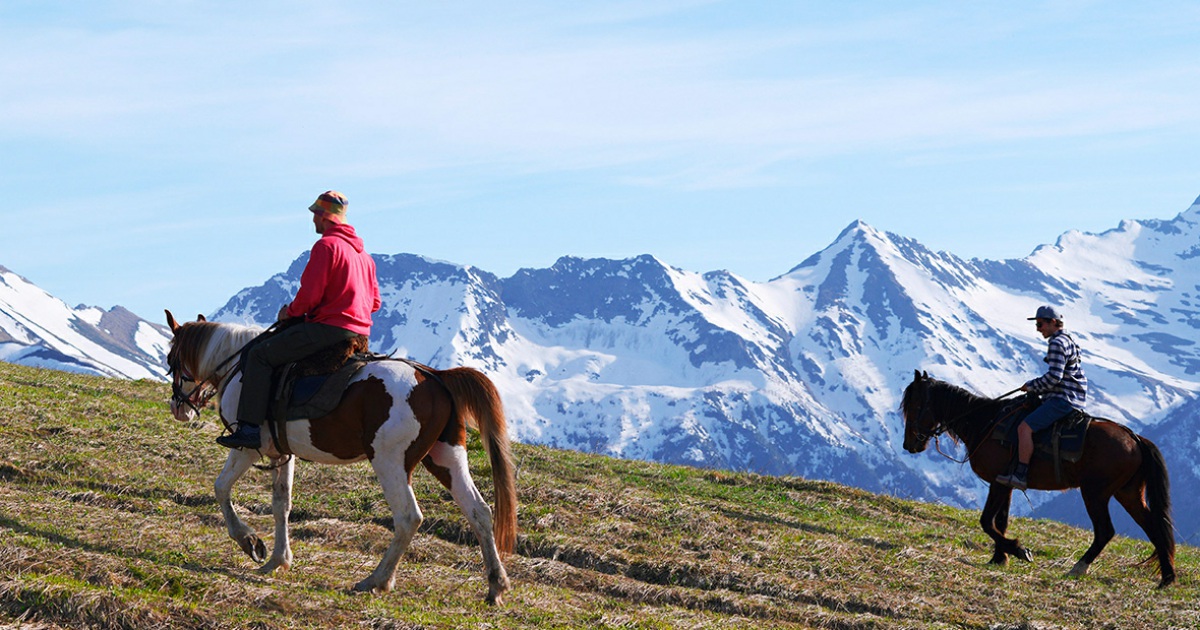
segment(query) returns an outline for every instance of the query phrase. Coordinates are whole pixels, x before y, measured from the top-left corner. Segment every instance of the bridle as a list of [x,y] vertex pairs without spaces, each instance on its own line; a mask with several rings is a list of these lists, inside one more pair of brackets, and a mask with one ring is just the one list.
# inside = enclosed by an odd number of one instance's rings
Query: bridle
[[[168,375],[173,376],[171,402],[174,407],[189,407],[198,415],[203,407],[217,394],[225,380],[238,370],[240,363],[235,365],[223,374],[217,377],[220,370],[240,355],[241,349],[227,358],[215,367],[209,377],[200,381],[196,380],[185,366],[172,364],[168,366]],[[188,383],[195,384],[189,391],[185,391],[183,386]]]
[[[932,413],[930,402],[930,380],[927,376],[922,383],[924,389],[920,407],[914,421],[917,422],[917,430],[915,436],[919,444],[926,444],[930,439],[934,440],[937,452],[947,458],[957,463],[966,463],[974,453],[986,440],[979,440],[974,449],[966,455],[963,459],[959,460],[943,451],[940,445],[940,436],[950,429],[954,424],[974,411],[969,409],[948,420],[944,421],[935,419],[927,429],[923,430],[919,427],[926,426],[921,421],[924,416]],[[1021,388],[1016,388],[998,397],[993,400],[1001,400],[1021,391]],[[988,432],[1008,416],[998,416],[989,428]]]
[[923,387],[923,395],[920,406],[914,420],[917,424],[916,439],[918,443],[923,444],[938,437],[949,429],[949,423],[945,423],[935,420],[927,430],[921,429],[927,425],[921,421],[926,414],[931,414],[932,410],[930,404],[930,389],[928,379],[921,383]]
[[[216,366],[208,378],[198,382],[182,364],[168,364],[168,375],[173,375],[171,404],[177,407],[187,406],[197,413],[218,393],[225,382],[241,369],[241,362],[239,361],[223,374],[217,377],[221,369],[240,356],[251,343],[258,339],[262,339],[287,327],[292,320],[281,320],[271,325]],[[197,383],[190,391],[184,391],[183,387],[184,383]]]

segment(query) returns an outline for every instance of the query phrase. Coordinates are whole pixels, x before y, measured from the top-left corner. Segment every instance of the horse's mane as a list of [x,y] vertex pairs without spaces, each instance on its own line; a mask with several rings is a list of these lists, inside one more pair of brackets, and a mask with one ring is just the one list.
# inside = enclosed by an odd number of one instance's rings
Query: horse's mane
[[973,407],[977,405],[994,401],[994,399],[989,398],[978,395],[962,387],[935,379],[930,379],[929,383],[931,399],[938,399],[945,401],[948,399],[954,403]]
[[168,357],[168,364],[185,366],[192,372],[194,377],[201,380],[211,375],[221,363],[236,353],[251,340],[262,332],[263,328],[225,323],[198,321],[183,324],[175,331]]
[[[980,396],[962,387],[928,377],[926,383],[929,404],[942,409],[942,413],[953,414],[947,426],[947,434],[957,442],[982,429],[975,420],[985,412],[994,415],[996,406],[1002,401],[997,399]],[[905,392],[901,402],[901,409],[906,415],[914,410],[922,402],[915,399],[916,388],[910,386]]]

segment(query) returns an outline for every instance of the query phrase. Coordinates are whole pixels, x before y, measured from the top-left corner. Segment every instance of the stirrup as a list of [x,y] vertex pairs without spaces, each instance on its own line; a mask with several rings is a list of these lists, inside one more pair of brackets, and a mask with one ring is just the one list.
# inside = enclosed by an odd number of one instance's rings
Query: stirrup
[[237,430],[233,433],[217,437],[216,442],[220,445],[229,448],[248,448],[257,449],[261,447],[261,431],[259,426],[244,423],[240,423]]
[[1026,490],[1028,487],[1027,477],[1018,476],[1015,471],[1010,469],[1010,471],[995,478],[995,482],[1022,491]]

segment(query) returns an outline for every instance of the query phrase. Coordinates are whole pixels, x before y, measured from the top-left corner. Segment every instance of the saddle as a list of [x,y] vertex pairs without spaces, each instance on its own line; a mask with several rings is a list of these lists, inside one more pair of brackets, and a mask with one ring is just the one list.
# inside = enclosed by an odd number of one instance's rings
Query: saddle
[[[1033,434],[1034,448],[1034,456],[1042,455],[1050,458],[1054,462],[1056,479],[1061,482],[1061,465],[1063,461],[1074,463],[1079,461],[1082,456],[1087,429],[1090,424],[1092,417],[1081,411],[1075,410],[1049,427]],[[1001,409],[998,420],[992,431],[991,438],[997,440],[1004,446],[1014,446],[1018,443],[1017,428],[1022,420],[1037,407],[1040,399],[1032,394],[1013,402]]]
[[265,422],[278,449],[285,454],[289,453],[286,424],[290,421],[320,417],[328,414],[336,408],[354,375],[365,365],[380,356],[369,353],[367,336],[355,335],[349,339],[297,361],[277,367],[272,374],[271,387],[272,396]]
[[269,420],[290,421],[318,417],[328,414],[337,406],[346,387],[353,376],[368,360],[367,336],[357,335],[347,341],[293,363],[286,364],[276,369],[272,378],[273,403],[269,411]]

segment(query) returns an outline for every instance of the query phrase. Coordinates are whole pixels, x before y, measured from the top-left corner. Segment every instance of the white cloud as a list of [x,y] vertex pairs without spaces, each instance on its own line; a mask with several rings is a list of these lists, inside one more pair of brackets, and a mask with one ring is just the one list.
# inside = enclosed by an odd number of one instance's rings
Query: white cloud
[[[399,11],[382,11],[378,21],[365,4],[335,17],[311,8],[276,25],[277,15],[251,9],[198,22],[183,19],[117,29],[48,28],[13,34],[20,56],[10,57],[0,74],[14,96],[0,103],[0,127],[10,136],[52,137],[65,142],[106,143],[118,139],[135,147],[160,146],[210,158],[232,144],[253,160],[279,153],[291,164],[324,163],[312,146],[315,137],[328,144],[331,152],[404,168],[404,163],[489,163],[516,168],[584,168],[696,157],[737,170],[761,164],[763,155],[810,158],[918,146],[963,146],[1030,139],[1120,133],[1182,125],[1194,130],[1196,72],[1189,66],[1146,75],[1140,68],[1097,68],[1078,74],[1068,67],[1025,67],[956,61],[951,49],[936,63],[906,69],[883,57],[896,47],[897,28],[909,36],[927,35],[935,14],[846,20],[826,33],[809,25],[758,24],[760,30],[622,29],[629,21],[713,4],[680,2],[648,6],[620,3],[579,15],[554,12],[538,21],[423,30],[405,24]],[[569,39],[549,30],[565,23],[586,24],[588,36]],[[822,70],[804,59],[815,50],[828,60],[843,54],[848,60]]]
[[[36,199],[27,227],[79,249],[109,255],[119,248],[88,244],[95,205],[127,204],[125,225],[136,225],[139,247],[170,253],[168,237],[179,227],[200,232],[214,257],[243,257],[249,238],[220,238],[206,220],[285,216],[318,189],[354,185],[363,216],[406,236],[401,209],[441,207],[506,217],[559,208],[622,204],[625,211],[588,216],[596,224],[661,211],[722,225],[731,203],[770,211],[801,206],[840,227],[882,196],[895,216],[920,215],[937,193],[947,207],[981,188],[1034,191],[1064,191],[1054,202],[1090,185],[1099,197],[1125,177],[1194,187],[1194,160],[1179,149],[1196,141],[1200,125],[1198,9],[1186,4],[1036,3],[1020,11],[992,3],[785,3],[685,0],[560,3],[281,2],[225,3],[99,2],[0,5],[0,32],[10,53],[0,57],[0,148],[9,164],[0,182]],[[525,250],[539,262],[566,253],[642,250],[645,244],[568,242],[569,224],[542,246],[552,252]],[[436,235],[388,246],[491,267],[491,261],[454,255],[462,236],[437,249]],[[0,242],[1,264],[36,259],[41,253],[10,235]],[[1156,160],[1160,179],[1130,172],[1129,147]],[[763,278],[798,262],[787,258],[741,273]],[[719,230],[742,244],[768,238],[746,229]],[[805,224],[804,237],[823,241],[831,237]],[[1067,175],[1054,172],[1071,161],[1085,163]],[[700,203],[715,209],[705,217],[690,210]],[[293,250],[307,244],[298,225]],[[697,252],[737,252],[719,244]],[[237,202],[213,211],[221,196]],[[573,230],[597,239],[602,229]],[[720,260],[697,267],[731,267]]]

